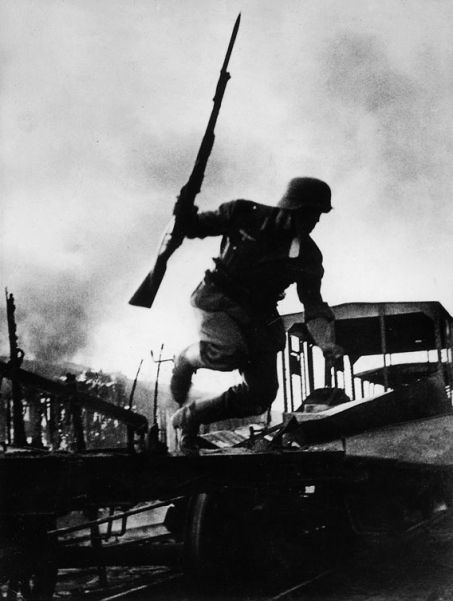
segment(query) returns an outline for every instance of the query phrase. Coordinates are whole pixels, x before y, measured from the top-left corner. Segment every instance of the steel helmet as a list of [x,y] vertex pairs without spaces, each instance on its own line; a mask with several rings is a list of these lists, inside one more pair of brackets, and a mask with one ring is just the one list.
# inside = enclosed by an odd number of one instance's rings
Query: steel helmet
[[332,209],[331,202],[331,191],[329,186],[324,182],[318,179],[309,177],[299,177],[291,180],[285,193],[276,206],[283,209],[295,210],[306,207],[319,209],[320,212],[327,213]]

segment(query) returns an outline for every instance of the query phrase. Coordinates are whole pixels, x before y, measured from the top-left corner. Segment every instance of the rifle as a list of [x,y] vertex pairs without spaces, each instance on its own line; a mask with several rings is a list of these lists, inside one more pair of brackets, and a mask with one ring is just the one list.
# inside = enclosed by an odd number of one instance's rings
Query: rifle
[[151,308],[166,271],[167,263],[172,254],[183,242],[185,235],[184,221],[186,217],[190,215],[194,209],[195,196],[200,192],[206,167],[215,139],[214,131],[227,83],[230,78],[227,68],[239,28],[241,15],[239,14],[235,23],[221,70],[213,100],[213,106],[209,121],[198,152],[192,172],[186,184],[182,187],[174,207],[172,219],[161,240],[154,266],[132,297],[129,301],[131,305]]

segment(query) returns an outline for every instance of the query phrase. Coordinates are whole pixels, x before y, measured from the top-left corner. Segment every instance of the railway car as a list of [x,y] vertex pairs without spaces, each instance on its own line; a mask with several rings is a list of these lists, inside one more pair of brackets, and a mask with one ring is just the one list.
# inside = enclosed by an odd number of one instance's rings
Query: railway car
[[[170,454],[142,415],[104,403],[89,395],[3,362],[0,366],[3,377],[19,381],[24,388],[45,390],[59,401],[84,411],[102,412],[128,428],[128,444],[124,448],[64,451],[5,445],[0,455],[0,575],[4,584],[26,599],[51,599],[59,567],[97,566],[101,577],[107,565],[178,564],[191,574],[248,577],[265,574],[269,567],[288,569],[301,562],[326,560],[338,544],[354,537],[377,539],[400,537],[448,513],[453,492],[452,318],[439,302],[351,303],[335,306],[337,342],[347,351],[344,359],[336,365],[327,364],[310,338],[302,312],[283,316],[288,342],[280,358],[282,423],[250,433],[249,438],[230,436],[231,445],[216,449],[215,437],[207,435],[199,457],[187,457]],[[127,536],[127,525],[135,515],[165,511],[158,534],[136,539]],[[76,512],[85,518],[76,524],[67,519]]]

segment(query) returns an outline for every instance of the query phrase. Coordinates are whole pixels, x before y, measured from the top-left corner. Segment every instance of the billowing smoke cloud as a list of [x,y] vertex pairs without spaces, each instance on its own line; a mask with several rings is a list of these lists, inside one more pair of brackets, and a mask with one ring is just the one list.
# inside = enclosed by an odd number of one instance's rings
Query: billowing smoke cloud
[[44,296],[41,291],[28,288],[25,292],[25,296],[18,308],[17,315],[17,320],[23,333],[21,337],[23,346],[30,353],[41,360],[49,362],[56,362],[72,358],[79,350],[84,348],[87,343],[92,325],[88,317],[84,300],[84,286],[79,285],[74,291],[74,282],[70,282],[66,277],[51,282]]
[[[43,360],[70,359],[91,347],[93,355],[105,354],[121,353],[130,340],[128,318],[149,341],[155,328],[144,335],[147,313],[129,307],[126,302],[149,268],[156,245],[169,218],[178,191],[190,173],[209,111],[219,63],[203,82],[201,70],[195,74],[190,89],[181,75],[185,63],[178,37],[158,24],[172,17],[158,14],[160,7],[142,3],[147,24],[140,24],[141,9],[131,5],[124,11],[119,3],[103,3],[106,13],[89,4],[50,2],[44,10],[31,0],[25,17],[13,2],[4,9],[8,61],[5,65],[5,89],[2,95],[3,135],[0,153],[6,176],[1,219],[2,235],[1,280],[16,296],[18,329],[24,351]],[[204,189],[223,178],[223,160],[213,156]],[[180,276],[175,285],[188,293],[193,284]],[[189,39],[201,48],[195,29]],[[184,14],[177,15],[177,23],[184,21]],[[192,62],[199,55],[195,47]]]
[[[442,89],[440,73],[433,72],[435,65],[429,59],[429,50],[418,57],[417,68],[409,75],[392,62],[384,43],[373,37],[350,32],[333,40],[323,51],[321,72],[325,74],[325,89],[331,101],[330,109],[335,116],[344,114],[343,106],[355,113],[355,118],[347,120],[346,137],[356,136],[356,160],[349,165],[357,167],[363,164],[363,157],[372,164],[376,175],[374,184],[381,187],[381,206],[393,211],[414,209],[414,202],[428,203],[442,186],[446,168],[446,158],[453,144],[447,133],[451,133],[451,122],[443,123],[438,119],[450,90]],[[439,185],[436,189],[428,190],[426,184],[437,180]],[[414,198],[414,183],[420,186],[418,197]],[[361,126],[368,126],[365,132],[360,131]]]
[[[86,355],[108,366],[129,363],[130,373],[136,372],[136,349],[158,347],[163,340],[184,338],[191,317],[187,298],[215,251],[216,241],[190,242],[174,257],[152,313],[129,307],[126,302],[145,274],[179,188],[188,178],[209,113],[216,79],[230,30],[241,4],[235,0],[219,3],[197,0],[184,2],[54,1],[23,0],[3,3],[3,68],[1,165],[4,176],[0,223],[2,238],[0,265],[2,282],[17,296],[19,333],[27,353],[54,359]],[[326,281],[329,301],[380,300],[385,293],[401,300],[405,289],[402,274],[408,275],[407,294],[412,300],[425,289],[439,255],[450,255],[452,129],[452,77],[446,77],[452,57],[436,35],[445,22],[445,40],[453,17],[447,2],[412,2],[409,20],[406,2],[286,2],[248,1],[232,61],[232,74],[217,128],[217,138],[199,201],[201,208],[212,208],[219,202],[240,196],[274,203],[290,176],[307,174],[325,177],[333,187],[336,210],[322,221],[317,236],[326,258]],[[445,285],[428,294],[453,301]],[[365,277],[370,263],[373,267],[373,277]],[[389,273],[388,263],[393,261],[395,275]],[[424,27],[429,12],[432,29]],[[430,4],[440,9],[431,15]]]
[[[27,358],[34,358],[48,362],[56,362],[70,359],[88,343],[92,326],[92,321],[87,311],[87,287],[85,282],[76,282],[69,275],[61,275],[50,278],[47,271],[35,274],[35,280],[24,282],[14,291],[16,331],[18,345],[25,351]],[[6,330],[1,349],[2,354],[7,354]],[[6,317],[6,310],[2,307],[2,317]]]

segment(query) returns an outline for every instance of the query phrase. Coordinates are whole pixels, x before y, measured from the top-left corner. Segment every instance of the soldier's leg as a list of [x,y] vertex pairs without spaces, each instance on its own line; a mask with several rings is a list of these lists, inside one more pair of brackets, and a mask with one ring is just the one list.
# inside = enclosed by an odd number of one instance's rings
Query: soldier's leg
[[277,393],[278,387],[278,382],[276,362],[276,353],[266,353],[258,356],[242,370],[243,382],[238,385],[231,387],[221,395],[211,399],[194,401],[186,405],[176,412],[172,419],[173,426],[181,429],[183,436],[184,446],[192,448],[201,424],[206,424],[231,418],[238,418],[261,414],[269,409]]
[[192,382],[193,375],[199,367],[203,366],[201,361],[200,352],[200,343],[196,342],[185,349],[175,358],[174,366],[170,383],[170,390],[173,398],[179,405],[183,405],[187,398]]
[[219,397],[222,401],[225,407],[225,412],[230,417],[246,417],[254,415],[260,415],[269,409],[276,396],[278,389],[277,362],[276,361],[277,355],[274,351],[260,354],[246,365],[241,371],[243,381],[239,384],[230,388]]
[[182,406],[186,402],[191,385],[193,375],[199,367],[221,371],[231,371],[240,367],[246,360],[248,351],[247,346],[239,326],[229,315],[223,312],[210,312],[198,310],[200,322],[200,341],[184,349],[176,359],[170,384],[170,390],[175,401]]

